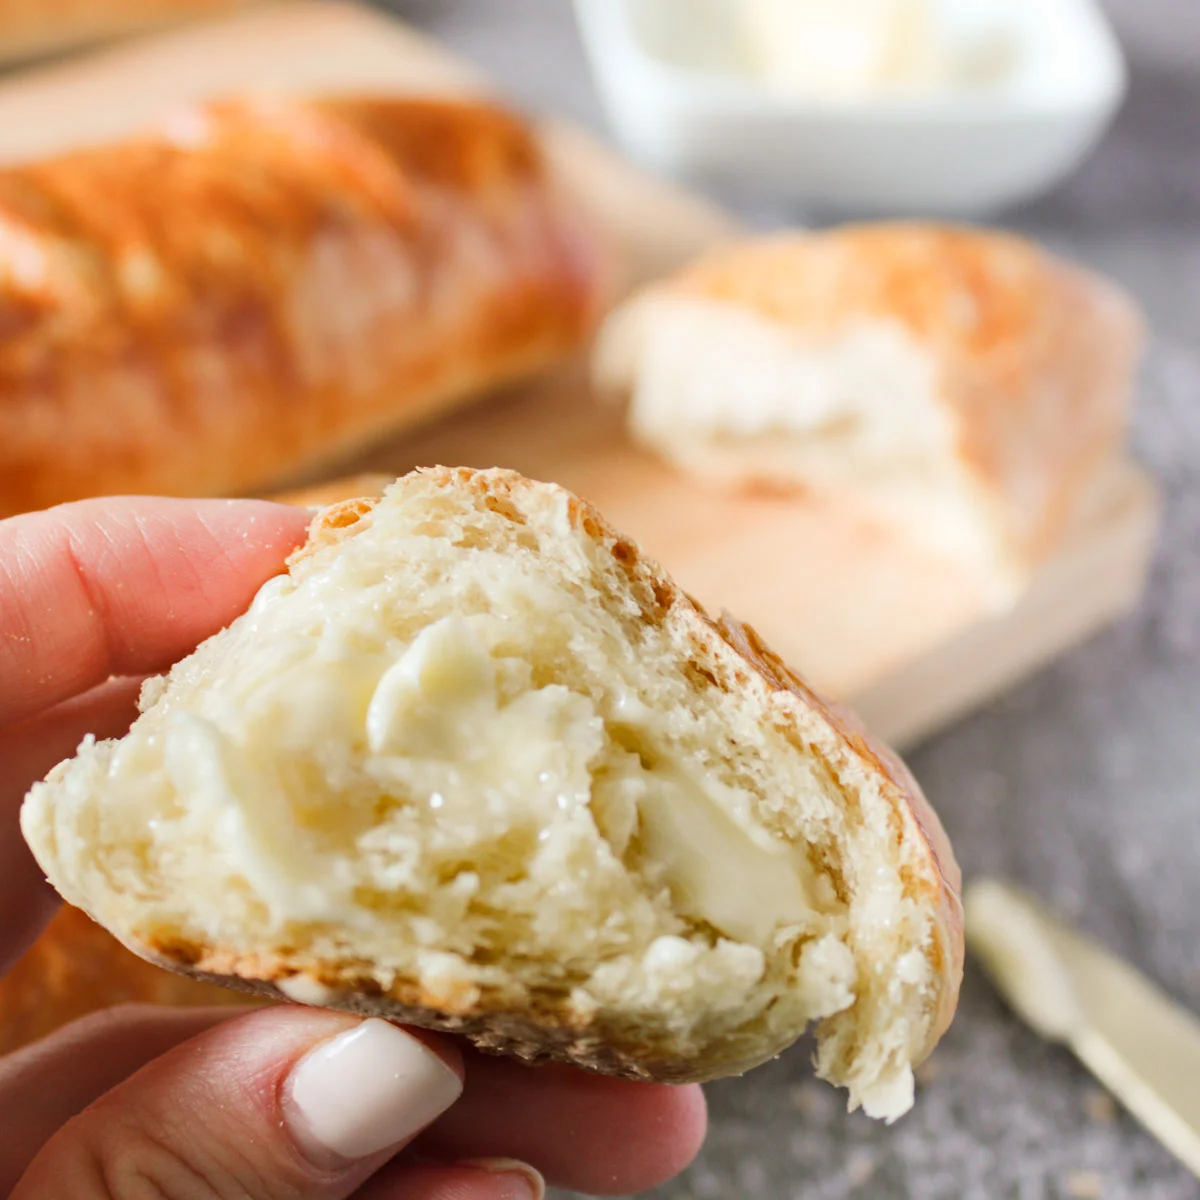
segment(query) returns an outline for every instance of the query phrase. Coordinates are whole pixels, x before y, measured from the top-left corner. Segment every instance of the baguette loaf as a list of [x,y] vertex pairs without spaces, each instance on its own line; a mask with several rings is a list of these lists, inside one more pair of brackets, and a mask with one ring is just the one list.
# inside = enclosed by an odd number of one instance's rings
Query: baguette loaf
[[484,1049],[639,1078],[681,1082],[742,1072],[776,1054],[819,1020],[818,1070],[874,1115],[895,1118],[912,1103],[912,1071],[948,1025],[963,965],[959,875],[943,832],[905,768],[846,715],[821,701],[747,630],[728,618],[714,622],[593,510],[562,490],[508,473],[437,469],[408,475],[375,500],[350,501],[322,511],[287,574],[266,584],[248,613],[142,692],[142,715],[123,740],[86,744],[26,798],[21,828],[53,884],[141,956],[179,970],[277,997],[383,1015],[465,1035]]
[[21,59],[143,29],[229,10],[247,0],[0,0],[0,61]]
[[630,427],[636,439],[689,472],[722,486],[822,491],[959,559],[976,572],[999,607],[1009,603],[1103,489],[1121,449],[1140,337],[1138,313],[1114,285],[1013,236],[948,227],[887,224],[764,238],[717,252],[666,281],[651,285],[608,318],[594,363],[601,386],[631,394]]
[[377,474],[364,473],[318,482],[305,487],[272,494],[268,498],[274,501],[294,506],[314,509],[328,506],[345,501],[368,497],[376,500],[393,481],[393,477]]
[[484,391],[553,363],[580,346],[597,314],[607,269],[590,232],[554,189],[532,134],[516,119],[488,105],[422,100],[357,98],[308,103],[265,98],[223,102],[177,114],[149,137],[0,172],[0,516],[100,493],[231,494],[267,487]]

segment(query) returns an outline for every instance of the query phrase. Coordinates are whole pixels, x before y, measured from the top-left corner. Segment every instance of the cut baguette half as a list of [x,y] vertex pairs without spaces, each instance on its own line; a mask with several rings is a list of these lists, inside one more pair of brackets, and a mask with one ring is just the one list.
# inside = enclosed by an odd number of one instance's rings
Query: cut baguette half
[[959,872],[939,823],[904,767],[848,715],[819,699],[748,630],[727,617],[715,622],[584,501],[511,472],[437,468],[408,474],[376,500],[347,501],[322,511],[286,573],[266,584],[247,613],[142,692],[142,714],[124,739],[85,743],[26,798],[21,828],[52,884],[139,954],[206,980],[463,1034],[482,1049],[641,1079],[684,1082],[740,1073],[776,1055],[818,1021],[817,1069],[875,1117],[896,1118],[912,1104],[912,1070],[946,1029],[956,1004],[963,954]]
[[593,369],[602,389],[630,397],[629,428],[635,440],[710,486],[816,492],[966,566],[998,609],[1008,608],[1069,532],[1105,499],[1123,446],[1142,325],[1135,306],[1113,283],[1009,234],[936,225],[881,224],[763,237],[716,250],[667,280],[655,281],[609,316],[597,341]]

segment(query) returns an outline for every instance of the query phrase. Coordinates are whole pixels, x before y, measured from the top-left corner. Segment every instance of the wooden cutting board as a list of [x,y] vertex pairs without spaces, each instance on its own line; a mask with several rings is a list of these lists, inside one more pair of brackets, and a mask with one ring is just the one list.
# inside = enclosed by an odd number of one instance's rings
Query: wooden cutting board
[[[1012,611],[990,616],[969,576],[957,567],[812,500],[732,497],[702,489],[633,447],[623,435],[621,413],[592,399],[582,364],[551,379],[481,403],[341,466],[395,474],[419,464],[502,465],[564,484],[593,502],[656,557],[700,600],[749,621],[818,687],[854,705],[879,734],[901,746],[912,743],[987,699],[1134,605],[1141,592],[1157,518],[1157,493],[1131,463],[1115,472],[1105,505],[1077,530]],[[353,4],[298,0],[126,44],[0,82],[0,161],[14,161],[113,138],[149,122],[163,109],[208,95],[251,88],[304,92],[361,90],[452,93],[488,91],[476,72],[392,18]],[[738,229],[731,218],[700,198],[646,176],[588,134],[559,121],[541,122],[547,149],[565,181],[611,230],[624,262],[623,287],[662,272]]]

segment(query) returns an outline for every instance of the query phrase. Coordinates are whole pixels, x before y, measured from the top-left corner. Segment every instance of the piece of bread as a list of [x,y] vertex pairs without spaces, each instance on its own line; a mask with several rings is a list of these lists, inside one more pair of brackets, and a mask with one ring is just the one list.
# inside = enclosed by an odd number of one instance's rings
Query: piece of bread
[[248,996],[159,969],[134,955],[78,909],[64,905],[25,955],[0,980],[0,1057],[14,1051],[88,1014],[120,1004],[139,1003],[177,1007],[230,1006],[247,1003]]
[[1135,308],[1114,285],[1013,236],[960,228],[884,223],[762,238],[718,251],[664,282],[652,284],[611,315],[598,341],[594,371],[601,386],[630,394],[629,425],[635,439],[689,472],[716,485],[820,491],[966,563],[999,605],[1008,604],[1102,493],[1122,445],[1141,330]]
[[280,484],[381,436],[563,359],[589,336],[607,283],[606,255],[591,227],[552,183],[534,135],[517,119],[486,103],[360,97],[316,102],[263,98],[221,102],[174,115],[155,135],[0,172],[0,516],[94,494],[239,494]]
[[227,11],[248,0],[0,0],[0,62],[28,58],[115,36]]
[[139,954],[163,965],[293,1000],[372,1013],[465,1035],[483,1049],[639,1078],[679,1082],[739,1073],[777,1054],[819,1020],[818,1070],[874,1115],[893,1118],[912,1103],[912,1072],[951,1020],[963,965],[959,874],[939,823],[903,766],[844,713],[826,704],[731,617],[715,623],[595,511],[560,488],[504,471],[418,470],[392,485],[379,500],[350,501],[322,511],[287,574],[266,584],[247,613],[142,692],[142,715],[123,740],[89,743],[30,792],[21,814],[24,836],[55,887]]

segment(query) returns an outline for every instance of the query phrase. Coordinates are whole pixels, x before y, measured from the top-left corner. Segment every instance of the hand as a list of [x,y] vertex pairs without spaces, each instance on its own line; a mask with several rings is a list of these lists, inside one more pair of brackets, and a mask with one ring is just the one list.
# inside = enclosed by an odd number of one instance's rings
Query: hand
[[[324,1011],[282,1005],[230,1017],[230,1010],[173,1010],[130,1005],[86,1018],[0,1061],[0,1194],[21,1200],[522,1200],[540,1195],[539,1170],[554,1184],[591,1193],[623,1194],[651,1187],[685,1167],[704,1136],[704,1105],[699,1089],[637,1084],[486,1058],[451,1039]],[[89,734],[119,736],[132,720],[139,678],[163,669],[239,614],[305,533],[305,513],[263,502],[91,501],[0,522],[0,973],[8,968],[37,935],[58,904],[20,837],[17,812],[26,789]]]

